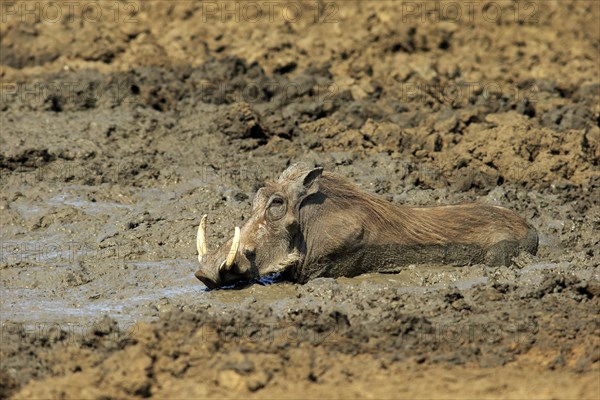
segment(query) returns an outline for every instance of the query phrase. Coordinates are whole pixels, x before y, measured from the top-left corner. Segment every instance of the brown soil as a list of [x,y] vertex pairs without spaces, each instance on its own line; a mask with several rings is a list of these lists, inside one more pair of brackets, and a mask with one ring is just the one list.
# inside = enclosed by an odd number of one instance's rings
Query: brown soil
[[[278,4],[175,1],[109,2],[68,5],[61,2],[0,2],[0,111],[1,308],[0,397],[22,398],[554,398],[600,399],[599,249],[600,211],[600,3],[594,1],[496,2],[291,2]],[[528,219],[541,235],[538,256],[520,255],[510,267],[411,266],[398,274],[315,280],[301,286],[269,278],[234,290],[207,291],[195,278],[195,230],[201,214],[210,213],[209,242],[216,247],[249,215],[253,193],[266,178],[273,178],[293,161],[312,162],[349,177],[364,188],[401,204],[444,204],[475,201],[507,206]]]

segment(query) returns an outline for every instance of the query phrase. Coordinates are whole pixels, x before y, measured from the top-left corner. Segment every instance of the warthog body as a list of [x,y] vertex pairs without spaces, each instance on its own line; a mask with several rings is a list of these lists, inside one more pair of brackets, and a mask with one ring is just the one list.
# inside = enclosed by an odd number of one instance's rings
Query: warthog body
[[277,181],[269,182],[257,192],[253,205],[252,216],[240,230],[236,227],[236,235],[214,253],[207,254],[205,236],[205,216],[202,221],[198,237],[198,249],[201,266],[195,276],[211,288],[226,285],[280,271],[290,280],[302,283],[317,277],[355,276],[367,272],[395,273],[408,264],[431,263],[462,265],[485,263],[491,265],[506,265],[522,250],[535,254],[538,244],[537,232],[514,212],[499,206],[472,204],[432,207],[414,207],[394,204],[362,190],[341,176],[326,172],[319,168],[308,168],[300,163],[285,170]]

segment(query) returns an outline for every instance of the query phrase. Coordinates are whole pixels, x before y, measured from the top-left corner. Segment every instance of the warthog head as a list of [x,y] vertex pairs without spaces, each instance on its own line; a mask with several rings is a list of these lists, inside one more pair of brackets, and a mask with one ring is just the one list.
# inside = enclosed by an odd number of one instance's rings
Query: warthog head
[[198,229],[197,240],[198,257],[201,265],[195,276],[209,288],[213,288],[282,271],[303,261],[306,248],[301,228],[300,211],[307,199],[318,191],[322,168],[308,168],[302,164],[295,164],[288,168],[276,181],[268,183],[257,191],[253,203],[251,217],[242,228],[235,227],[234,237],[213,253],[207,252],[206,233],[206,215],[203,216]]

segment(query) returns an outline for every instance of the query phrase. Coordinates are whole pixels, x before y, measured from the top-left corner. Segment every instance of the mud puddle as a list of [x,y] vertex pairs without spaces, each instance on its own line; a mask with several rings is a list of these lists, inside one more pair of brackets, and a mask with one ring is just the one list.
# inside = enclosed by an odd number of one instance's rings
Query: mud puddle
[[[142,320],[150,320],[154,318],[153,312],[144,310],[159,303],[161,299],[175,299],[179,297],[192,296],[202,292],[202,287],[196,283],[190,273],[192,269],[191,261],[163,260],[159,262],[130,262],[125,265],[127,273],[118,273],[119,285],[131,287],[125,292],[117,289],[111,280],[96,279],[85,283],[81,281],[82,277],[68,268],[60,267],[29,267],[21,281],[24,286],[2,287],[2,303],[3,319],[26,324],[44,322],[82,323],[107,315],[123,323],[129,324]],[[73,281],[74,287],[57,290],[50,288],[40,288],[39,278],[52,272],[62,276],[61,281]],[[158,274],[163,279],[168,279],[169,285],[162,285],[154,280]]]
[[[489,283],[491,273],[497,279],[516,277],[519,284],[540,284],[546,271],[567,271],[570,263],[535,263],[516,271],[507,268],[490,270],[483,266],[462,267],[430,266],[410,266],[398,274],[367,274],[352,278],[320,278],[301,286],[281,281],[275,276],[241,286],[210,291],[192,276],[197,264],[192,260],[168,260],[129,262],[117,268],[117,274],[106,273],[107,279],[94,279],[87,282],[73,271],[59,266],[28,267],[18,286],[2,286],[2,320],[20,323],[25,326],[38,324],[42,321],[49,323],[84,324],[108,315],[124,326],[155,320],[163,313],[170,311],[177,305],[193,305],[200,308],[209,307],[216,309],[246,309],[256,303],[268,304],[276,315],[283,315],[296,306],[299,293],[307,297],[306,302],[310,304],[310,294],[323,285],[334,285],[338,291],[352,291],[372,293],[382,290],[394,290],[399,294],[421,294],[454,288],[465,290]],[[63,276],[62,281],[74,280],[75,287],[63,289],[43,288],[38,280],[52,272]],[[588,269],[580,279],[598,279],[598,273]],[[60,254],[56,253],[50,256],[60,258]],[[115,288],[115,280],[120,282]]]

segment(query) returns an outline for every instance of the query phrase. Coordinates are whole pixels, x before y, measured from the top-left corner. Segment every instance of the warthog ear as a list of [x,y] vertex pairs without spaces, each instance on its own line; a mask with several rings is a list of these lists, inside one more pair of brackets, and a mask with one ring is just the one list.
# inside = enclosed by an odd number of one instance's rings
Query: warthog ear
[[297,209],[306,197],[318,192],[319,188],[319,179],[323,171],[323,167],[318,167],[312,168],[303,163],[298,163],[292,165],[285,170],[279,178],[278,182],[285,185],[289,185],[289,192],[292,196],[293,201]]
[[323,172],[323,168],[319,167],[306,171],[300,175],[298,180],[296,184],[296,197],[296,210],[298,210],[306,199],[319,191],[319,180]]
[[323,169],[322,167],[317,167],[305,173],[302,178],[303,180],[303,185],[305,190],[304,197],[315,193],[319,190],[319,186],[318,182],[321,175],[322,175]]

